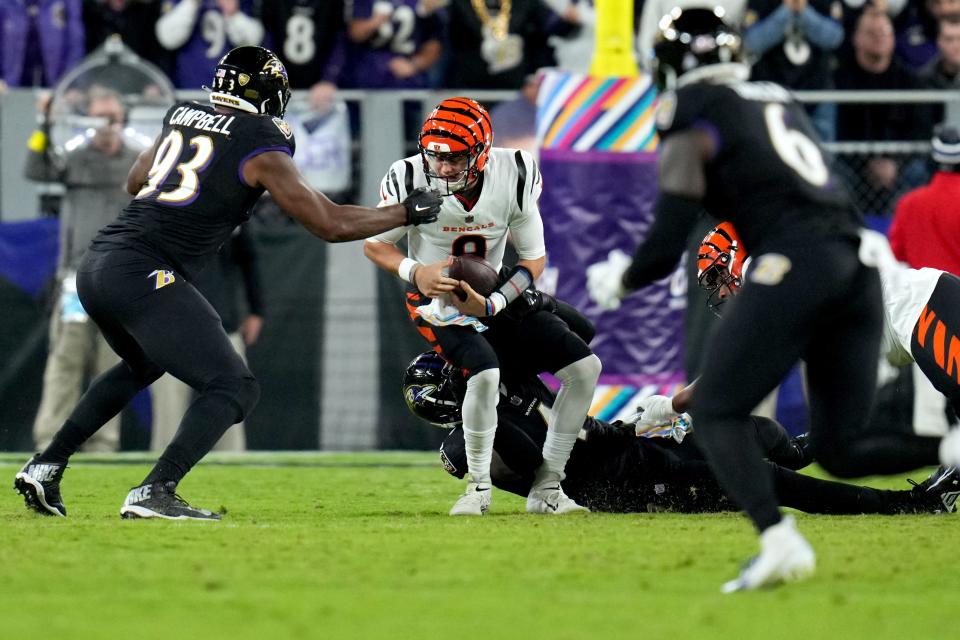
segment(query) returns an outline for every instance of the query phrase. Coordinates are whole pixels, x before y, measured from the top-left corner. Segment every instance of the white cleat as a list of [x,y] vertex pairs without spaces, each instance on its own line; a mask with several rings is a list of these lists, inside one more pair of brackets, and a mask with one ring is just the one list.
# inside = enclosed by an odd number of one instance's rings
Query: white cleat
[[724,584],[721,590],[723,594],[756,589],[804,579],[814,574],[816,563],[815,554],[811,546],[797,530],[793,516],[787,515],[777,524],[764,531],[761,535],[761,553],[750,560],[737,578]]
[[950,429],[940,442],[939,451],[939,456],[941,464],[952,467],[956,467],[960,466],[960,428],[955,427]]
[[553,514],[558,515],[577,512],[589,512],[588,508],[581,506],[565,494],[559,484],[550,484],[537,488],[533,488],[528,495],[526,505],[527,512],[541,514]]
[[465,493],[458,499],[449,512],[450,516],[483,516],[489,509],[492,498],[492,493],[490,485],[469,482]]

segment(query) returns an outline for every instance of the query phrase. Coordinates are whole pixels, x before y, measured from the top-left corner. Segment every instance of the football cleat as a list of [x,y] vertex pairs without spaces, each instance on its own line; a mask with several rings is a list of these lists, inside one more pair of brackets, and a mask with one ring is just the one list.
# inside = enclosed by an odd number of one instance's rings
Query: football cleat
[[919,501],[927,506],[927,510],[933,513],[953,513],[956,509],[956,503],[960,493],[960,470],[955,467],[947,467],[941,466],[932,473],[927,479],[920,483],[909,482],[915,485],[911,492]]
[[794,518],[788,514],[777,524],[765,530],[761,535],[761,552],[750,560],[737,578],[724,584],[721,590],[725,594],[740,591],[751,590],[804,579],[814,573],[816,563],[814,550],[796,528]]
[[566,495],[559,484],[549,484],[538,488],[532,488],[527,498],[526,509],[528,513],[547,514],[559,515],[577,512],[589,512],[588,508],[582,506]]
[[480,516],[485,514],[489,509],[492,499],[492,493],[490,485],[468,482],[466,492],[458,499],[449,512],[450,516],[460,516],[465,515]]
[[24,498],[26,507],[44,515],[66,517],[66,509],[62,501],[60,490],[60,483],[67,464],[53,463],[38,461],[35,454],[15,476],[14,487]]
[[159,481],[136,487],[130,490],[120,511],[121,517],[125,519],[154,518],[173,520],[221,520],[220,514],[191,506],[176,493],[176,483],[172,481],[163,482]]

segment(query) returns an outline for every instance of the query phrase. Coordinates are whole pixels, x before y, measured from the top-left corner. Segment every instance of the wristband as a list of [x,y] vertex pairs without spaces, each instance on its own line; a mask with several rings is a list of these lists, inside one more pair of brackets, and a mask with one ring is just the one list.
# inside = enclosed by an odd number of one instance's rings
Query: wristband
[[412,278],[412,275],[415,268],[420,266],[420,263],[410,258],[404,258],[398,268],[398,274],[400,278],[409,283],[415,284]]
[[506,306],[507,302],[505,296],[498,291],[494,291],[490,296],[486,298],[486,310],[487,316],[492,316],[497,314]]

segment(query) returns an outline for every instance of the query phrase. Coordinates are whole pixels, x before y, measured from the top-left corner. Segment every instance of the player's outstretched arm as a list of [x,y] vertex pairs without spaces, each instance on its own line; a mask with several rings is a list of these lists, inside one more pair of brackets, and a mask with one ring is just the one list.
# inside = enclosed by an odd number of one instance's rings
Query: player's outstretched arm
[[400,204],[375,209],[351,205],[338,205],[329,200],[326,196],[308,186],[288,154],[272,151],[257,155],[243,166],[243,178],[250,186],[261,186],[267,189],[281,208],[304,225],[314,235],[331,242],[342,242],[366,238],[400,226],[436,221],[442,199],[436,191],[415,190]]

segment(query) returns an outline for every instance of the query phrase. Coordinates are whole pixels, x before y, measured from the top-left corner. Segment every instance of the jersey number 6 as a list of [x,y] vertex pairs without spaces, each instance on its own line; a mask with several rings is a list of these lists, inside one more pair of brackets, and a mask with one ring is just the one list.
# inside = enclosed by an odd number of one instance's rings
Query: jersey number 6
[[764,110],[764,117],[772,145],[782,160],[806,181],[818,187],[824,186],[829,178],[829,173],[820,150],[816,143],[800,131],[787,127],[784,118],[784,108],[782,104],[776,103],[768,103]]

